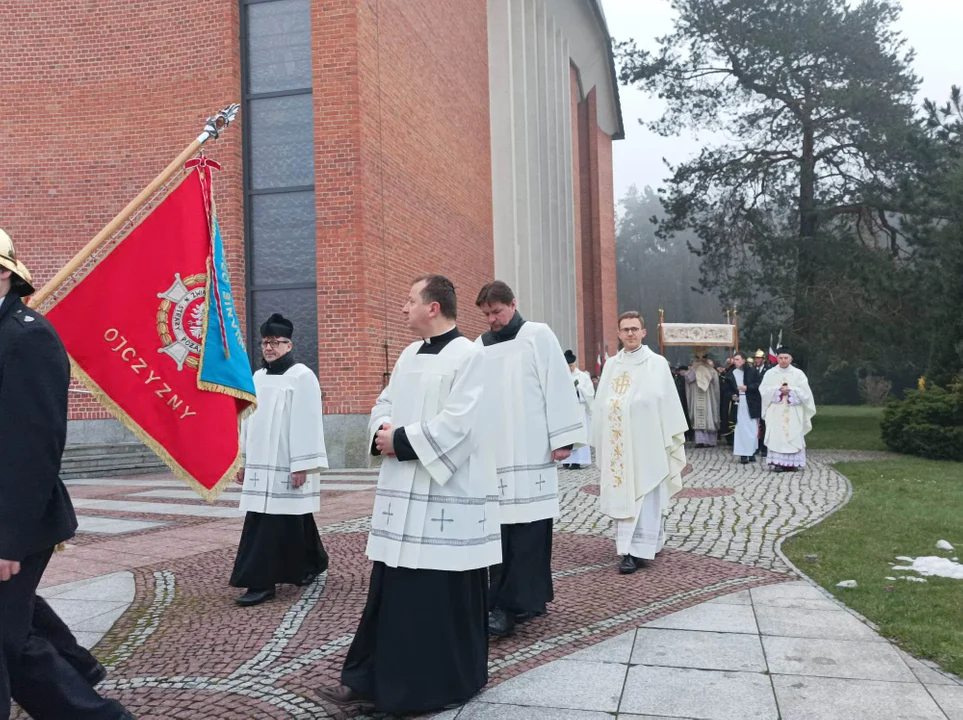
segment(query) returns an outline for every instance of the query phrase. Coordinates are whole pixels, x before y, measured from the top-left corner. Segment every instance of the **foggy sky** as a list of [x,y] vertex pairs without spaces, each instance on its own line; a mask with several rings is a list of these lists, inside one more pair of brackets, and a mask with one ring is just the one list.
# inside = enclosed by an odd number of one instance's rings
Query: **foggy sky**
[[[963,85],[963,65],[959,51],[958,29],[963,26],[963,3],[958,0],[903,0],[903,12],[898,26],[917,54],[913,70],[923,79],[918,102],[927,97],[941,104],[948,100],[951,84]],[[668,173],[662,161],[663,156],[671,162],[677,162],[695,155],[701,146],[700,138],[690,134],[667,138],[660,137],[639,125],[637,120],[655,120],[661,115],[661,102],[635,89],[621,86],[620,91],[626,138],[614,144],[614,170],[616,200],[621,199],[630,185],[659,187]],[[657,48],[655,38],[671,31],[672,11],[667,0],[602,0],[610,31],[618,40],[635,39],[640,47],[652,50]]]

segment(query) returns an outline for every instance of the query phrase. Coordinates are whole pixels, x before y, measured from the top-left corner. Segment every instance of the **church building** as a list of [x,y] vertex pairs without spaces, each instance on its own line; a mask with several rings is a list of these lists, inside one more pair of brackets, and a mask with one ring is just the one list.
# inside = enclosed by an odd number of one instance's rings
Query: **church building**
[[[399,312],[413,276],[435,271],[452,277],[459,295],[459,326],[471,339],[487,327],[473,303],[480,286],[497,277],[514,287],[523,316],[550,324],[564,348],[575,348],[581,366],[594,373],[597,356],[617,351],[617,304],[612,144],[624,134],[610,34],[598,0],[125,0],[25,0],[0,6],[7,42],[0,44],[0,154],[0,226],[10,234],[39,288],[201,131],[204,119],[235,101],[242,105],[238,121],[206,150],[222,167],[215,177],[217,212],[253,352],[258,324],[274,311],[294,321],[296,357],[317,371],[323,391],[327,448],[333,468],[363,463],[367,415],[400,351],[411,341]],[[68,443],[102,444],[133,440],[79,385],[73,386]],[[103,303],[124,302],[104,287]]]

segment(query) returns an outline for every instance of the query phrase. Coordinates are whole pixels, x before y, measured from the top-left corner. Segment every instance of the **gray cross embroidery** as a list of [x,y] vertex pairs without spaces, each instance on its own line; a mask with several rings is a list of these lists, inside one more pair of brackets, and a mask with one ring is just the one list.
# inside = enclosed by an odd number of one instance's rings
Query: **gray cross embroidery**
[[540,473],[539,478],[539,479],[535,484],[539,486],[539,491],[543,490],[542,489],[542,486],[547,482],[543,480],[541,475]]
[[257,475],[257,473],[254,473],[250,478],[251,483],[256,487],[260,481],[260,479]]
[[501,494],[504,495],[505,488],[508,486],[505,483],[503,478],[500,478],[500,484],[499,486]]
[[292,476],[289,474],[284,482],[285,487],[289,490],[293,489],[292,488]]
[[483,513],[483,518],[477,522],[482,525],[482,529],[483,533],[485,531],[485,527],[487,520],[487,513]]
[[450,523],[455,521],[450,518],[445,518],[445,510],[444,507],[441,511],[441,518],[431,518],[432,521],[440,523],[440,532],[444,532],[445,523],[447,522]]
[[382,515],[387,517],[386,523],[389,524],[394,513],[391,512],[391,503],[389,503],[387,511],[382,511]]

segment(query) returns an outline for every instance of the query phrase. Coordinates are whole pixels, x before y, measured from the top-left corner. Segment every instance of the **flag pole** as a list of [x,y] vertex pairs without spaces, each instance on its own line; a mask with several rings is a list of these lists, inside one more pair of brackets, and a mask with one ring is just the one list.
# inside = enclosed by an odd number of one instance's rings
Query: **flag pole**
[[217,139],[235,118],[239,109],[239,104],[234,104],[207,119],[204,129],[198,137],[186,148],[155,178],[143,190],[49,281],[32,296],[30,306],[37,307],[58,288],[107,240],[159,189],[193,157],[201,146],[212,138]]

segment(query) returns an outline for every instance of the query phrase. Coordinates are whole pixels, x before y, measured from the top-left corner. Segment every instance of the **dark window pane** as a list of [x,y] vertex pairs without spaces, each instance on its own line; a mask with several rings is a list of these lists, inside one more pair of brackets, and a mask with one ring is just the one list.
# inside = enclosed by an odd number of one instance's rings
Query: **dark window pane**
[[270,92],[311,87],[311,63],[310,0],[279,0],[274,2],[261,3],[247,6],[248,89],[250,93]]
[[318,365],[317,292],[313,289],[300,289],[298,290],[256,290],[252,292],[252,313],[254,336],[251,346],[256,360],[255,369],[260,368],[260,325],[274,312],[280,313],[294,324],[293,343],[297,361],[306,365],[317,373]]
[[255,285],[307,282],[316,282],[315,205],[313,191],[285,193],[251,196],[252,277]]
[[296,95],[284,97],[255,99],[249,102],[251,181],[253,189],[261,189],[314,184],[313,120],[311,95]]

